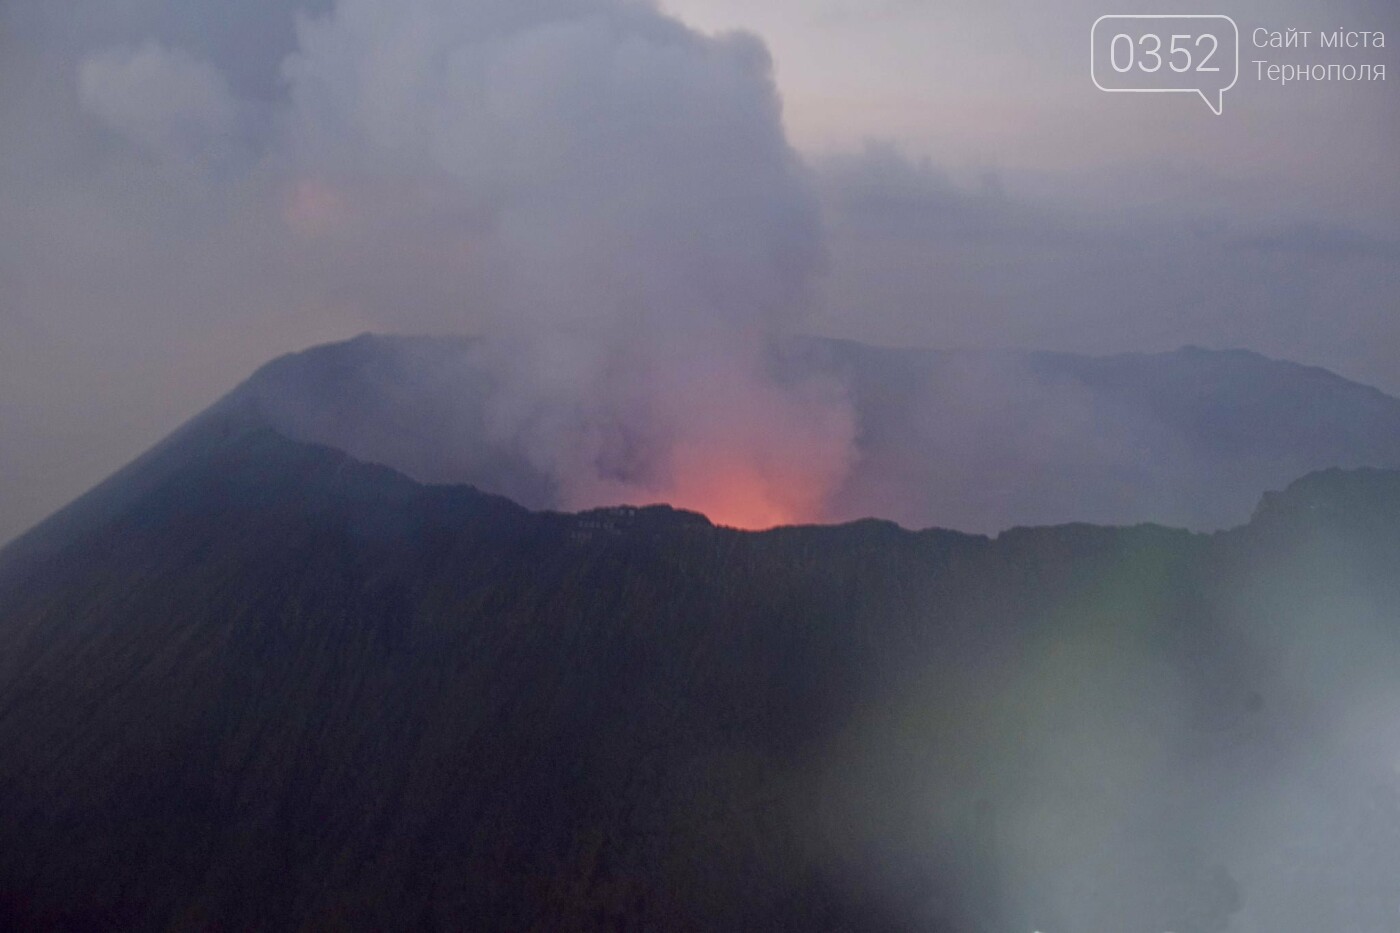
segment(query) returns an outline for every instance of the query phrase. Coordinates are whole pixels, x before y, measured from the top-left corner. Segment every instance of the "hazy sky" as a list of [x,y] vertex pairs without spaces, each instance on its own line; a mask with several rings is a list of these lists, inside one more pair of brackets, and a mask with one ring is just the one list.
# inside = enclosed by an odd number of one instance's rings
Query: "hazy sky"
[[[660,317],[666,335],[722,349],[747,328],[807,330],[893,344],[1110,351],[1234,345],[1319,365],[1400,393],[1400,175],[1400,13],[1390,0],[1261,0],[1210,9],[1234,16],[1245,36],[1240,80],[1217,118],[1194,96],[1103,95],[1088,80],[1088,29],[1101,13],[1202,12],[1197,3],[1000,0],[975,5],[893,0],[673,0],[659,9],[625,0],[325,0],[228,4],[205,0],[0,0],[0,540],[32,523],[138,453],[276,354],[367,330],[468,332],[538,320],[621,330]],[[1249,59],[1385,63],[1395,75],[1385,83],[1279,87],[1254,80]],[[1254,27],[1386,30],[1390,46],[1365,52],[1252,50]]]

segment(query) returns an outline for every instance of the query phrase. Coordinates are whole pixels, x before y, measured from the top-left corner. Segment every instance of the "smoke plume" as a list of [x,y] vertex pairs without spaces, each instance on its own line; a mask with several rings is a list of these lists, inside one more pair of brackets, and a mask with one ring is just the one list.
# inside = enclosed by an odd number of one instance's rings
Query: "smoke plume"
[[[708,511],[718,520],[750,526],[821,517],[822,504],[846,471],[855,428],[839,388],[828,383],[779,384],[765,373],[763,347],[804,305],[823,259],[821,221],[804,169],[785,139],[770,61],[762,43],[749,35],[701,36],[644,4],[621,1],[459,4],[425,0],[399,4],[345,0],[326,15],[298,23],[298,48],[282,66],[290,90],[274,149],[263,162],[282,183],[282,220],[297,249],[344,270],[382,249],[433,276],[441,265],[459,282],[462,313],[443,322],[484,332],[499,386],[488,425],[493,441],[525,449],[531,465],[553,479],[566,508],[660,500]],[[379,303],[415,300],[412,285],[389,286],[373,260],[352,276]]]

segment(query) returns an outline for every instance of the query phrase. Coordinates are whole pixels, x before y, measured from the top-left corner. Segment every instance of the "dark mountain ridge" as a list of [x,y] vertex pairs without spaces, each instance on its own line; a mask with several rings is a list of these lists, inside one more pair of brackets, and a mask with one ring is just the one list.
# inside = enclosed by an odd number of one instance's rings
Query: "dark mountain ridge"
[[1067,524],[981,536],[873,522],[743,533],[665,508],[538,513],[467,487],[426,485],[325,447],[288,440],[243,405],[223,404],[0,554],[0,912],[13,928],[659,929],[1226,930],[1384,929],[1400,896],[1400,797],[1391,714],[1400,649],[1400,472],[1344,470],[1315,474],[1264,500],[1251,523],[1222,534]]

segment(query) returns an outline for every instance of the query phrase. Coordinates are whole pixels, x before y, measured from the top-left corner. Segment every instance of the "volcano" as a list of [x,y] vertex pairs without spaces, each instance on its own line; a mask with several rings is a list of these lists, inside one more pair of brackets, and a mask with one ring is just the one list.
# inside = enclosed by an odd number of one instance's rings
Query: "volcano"
[[[609,507],[575,514],[537,509],[433,475],[441,434],[401,422],[386,380],[366,377],[415,343],[372,338],[283,359],[90,493],[0,551],[0,913],[6,929],[1067,930],[1387,929],[1400,891],[1400,471],[1326,469],[1262,497],[1245,523],[1223,532],[1071,524],[984,534],[905,530],[887,520],[742,532],[674,507]],[[1280,395],[1267,379],[1230,411],[1197,418],[1215,385],[1236,386],[1246,370],[1318,386],[1299,420],[1318,432],[1276,440],[1306,447],[1348,430],[1323,416],[1350,398],[1383,425],[1391,402],[1332,377],[1253,358],[1192,351],[1163,360],[1034,362],[1183,419],[1179,430],[1227,452],[1277,425],[1257,415]],[[460,445],[481,485],[528,494],[537,478],[514,472],[510,452]],[[832,366],[875,351],[823,344],[817,362]],[[1383,455],[1386,439],[1358,436],[1338,457]],[[430,343],[451,358],[470,344]]]

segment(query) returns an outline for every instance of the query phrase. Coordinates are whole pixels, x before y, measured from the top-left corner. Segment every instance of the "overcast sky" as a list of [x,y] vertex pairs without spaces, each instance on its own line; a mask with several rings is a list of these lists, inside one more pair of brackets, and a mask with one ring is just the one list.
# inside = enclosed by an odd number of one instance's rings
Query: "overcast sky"
[[[1314,364],[1400,394],[1400,58],[1400,14],[1392,0],[1257,0],[1209,9],[1235,17],[1244,35],[1241,76],[1217,118],[1193,95],[1103,95],[1088,80],[1088,29],[1101,13],[1200,12],[1199,3],[1003,0],[974,4],[888,0],[672,0],[659,8],[623,0],[312,0],[306,2],[183,0],[0,0],[0,541],[35,522],[176,427],[273,355],[364,331],[475,332],[492,327],[563,323],[623,330],[659,316],[669,337],[728,347],[724,334],[751,328],[802,330],[899,345],[1044,348],[1099,353],[1196,345],[1242,347]],[[1254,80],[1250,59],[1386,63],[1390,81],[1283,88]],[[1390,46],[1364,52],[1280,52],[1249,47],[1254,27],[1386,30]]]

